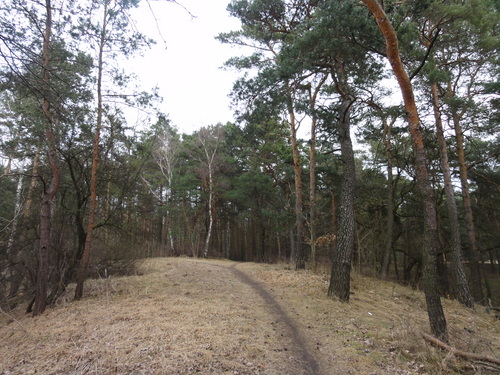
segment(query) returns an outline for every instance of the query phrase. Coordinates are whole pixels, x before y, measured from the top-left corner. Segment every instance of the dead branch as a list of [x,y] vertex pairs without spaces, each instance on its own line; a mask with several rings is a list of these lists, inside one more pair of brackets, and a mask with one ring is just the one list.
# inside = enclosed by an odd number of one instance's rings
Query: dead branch
[[464,358],[469,359],[476,361],[479,361],[491,363],[500,366],[500,359],[495,358],[487,355],[462,351],[454,348],[432,336],[426,333],[422,333],[422,337],[427,341],[433,345],[456,355]]

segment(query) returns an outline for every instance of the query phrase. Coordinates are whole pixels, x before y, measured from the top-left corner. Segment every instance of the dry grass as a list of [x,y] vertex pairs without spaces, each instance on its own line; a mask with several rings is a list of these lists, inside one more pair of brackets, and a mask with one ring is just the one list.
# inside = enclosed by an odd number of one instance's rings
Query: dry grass
[[[483,365],[460,360],[426,344],[419,334],[429,330],[422,292],[378,280],[354,276],[351,303],[345,304],[326,298],[327,276],[306,271],[296,272],[283,265],[237,264],[227,261],[206,261],[183,258],[148,259],[141,268],[142,276],[87,281],[84,300],[71,302],[72,289],[55,306],[38,318],[30,318],[15,311],[0,316],[0,374],[286,374],[304,374],[298,346],[291,341],[290,330],[255,288],[239,280],[231,268],[235,267],[260,283],[276,300],[285,314],[293,321],[305,344],[304,349],[314,356],[322,374],[426,374],[478,372],[488,373]],[[455,301],[444,301],[452,345],[462,350],[500,356],[500,324],[480,308],[475,312],[463,309]]]

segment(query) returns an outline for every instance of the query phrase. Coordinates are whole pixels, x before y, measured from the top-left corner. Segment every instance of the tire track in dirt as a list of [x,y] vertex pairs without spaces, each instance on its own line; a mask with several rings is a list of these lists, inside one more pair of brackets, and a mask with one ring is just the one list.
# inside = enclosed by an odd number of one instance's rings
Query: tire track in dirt
[[231,270],[234,275],[244,284],[250,287],[264,300],[272,314],[277,317],[284,327],[285,331],[281,333],[291,340],[293,354],[296,355],[304,372],[303,373],[307,375],[320,375],[319,365],[315,358],[309,351],[305,340],[296,324],[276,300],[261,284],[246,273],[237,268],[238,263],[231,266],[220,266],[222,267]]

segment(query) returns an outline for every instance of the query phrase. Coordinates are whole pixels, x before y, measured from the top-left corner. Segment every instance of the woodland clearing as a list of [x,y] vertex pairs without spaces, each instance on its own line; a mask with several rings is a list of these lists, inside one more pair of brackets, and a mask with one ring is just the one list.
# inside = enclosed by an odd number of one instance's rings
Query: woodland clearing
[[[269,374],[382,374],[497,373],[498,369],[481,361],[466,360],[430,345],[421,336],[429,331],[423,292],[387,281],[353,275],[351,303],[341,303],[327,297],[328,278],[326,270],[296,271],[283,264],[238,263],[224,260],[203,260],[188,258],[155,258],[144,260],[135,276],[87,280],[83,300],[73,302],[74,284],[54,307],[35,318],[28,317],[21,310],[3,311],[0,317],[0,374]],[[474,311],[463,308],[455,301],[443,300],[449,328],[451,346],[459,350],[498,357],[500,352],[500,324],[480,306]]]

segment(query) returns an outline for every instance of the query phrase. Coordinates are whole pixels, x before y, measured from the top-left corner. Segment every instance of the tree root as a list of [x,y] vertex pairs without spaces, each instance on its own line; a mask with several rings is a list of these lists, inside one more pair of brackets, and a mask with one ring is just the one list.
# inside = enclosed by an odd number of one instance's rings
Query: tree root
[[489,363],[494,365],[494,367],[500,369],[500,359],[495,358],[487,355],[468,352],[462,351],[452,347],[436,338],[432,336],[422,332],[422,337],[427,341],[433,345],[449,352],[448,356],[456,355],[470,360]]

